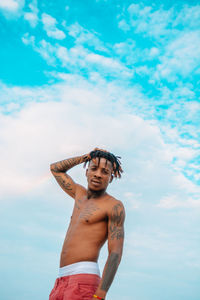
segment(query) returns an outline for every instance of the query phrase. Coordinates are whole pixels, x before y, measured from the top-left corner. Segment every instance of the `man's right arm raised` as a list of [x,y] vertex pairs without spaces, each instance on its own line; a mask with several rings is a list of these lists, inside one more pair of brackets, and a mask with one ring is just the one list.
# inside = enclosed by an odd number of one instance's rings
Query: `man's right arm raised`
[[75,198],[76,192],[78,186],[68,174],[66,174],[67,171],[73,167],[86,161],[88,157],[88,154],[84,155],[71,158],[54,163],[53,162],[50,166],[51,171],[58,183],[65,192],[73,198]]

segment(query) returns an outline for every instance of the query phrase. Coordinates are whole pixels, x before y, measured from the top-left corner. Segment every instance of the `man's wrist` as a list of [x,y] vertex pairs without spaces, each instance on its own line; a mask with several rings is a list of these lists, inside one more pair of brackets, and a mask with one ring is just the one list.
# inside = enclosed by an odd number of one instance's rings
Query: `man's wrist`
[[100,300],[104,300],[104,298],[100,297],[95,294],[94,293],[93,298]]
[[82,155],[82,158],[83,162],[84,162],[91,158],[89,153],[87,154]]
[[[99,289],[97,289],[94,294],[93,296],[94,300],[95,298],[99,300],[100,299],[101,299],[105,300],[107,292],[103,290]],[[97,298],[98,297],[100,298]]]

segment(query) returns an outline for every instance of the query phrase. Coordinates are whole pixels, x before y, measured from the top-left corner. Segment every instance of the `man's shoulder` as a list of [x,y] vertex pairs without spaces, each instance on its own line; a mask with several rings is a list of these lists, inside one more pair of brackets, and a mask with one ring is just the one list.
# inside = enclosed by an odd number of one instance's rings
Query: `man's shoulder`
[[122,202],[122,201],[117,199],[112,196],[109,195],[109,199],[107,208],[108,210],[108,212],[109,214],[113,212],[113,210],[121,210],[125,211],[124,206]]

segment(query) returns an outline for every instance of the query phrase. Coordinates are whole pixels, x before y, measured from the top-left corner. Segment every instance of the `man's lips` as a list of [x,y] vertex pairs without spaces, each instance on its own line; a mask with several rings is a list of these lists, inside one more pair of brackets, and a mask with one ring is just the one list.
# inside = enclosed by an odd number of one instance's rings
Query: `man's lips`
[[101,184],[101,182],[97,180],[94,179],[90,181],[94,184]]

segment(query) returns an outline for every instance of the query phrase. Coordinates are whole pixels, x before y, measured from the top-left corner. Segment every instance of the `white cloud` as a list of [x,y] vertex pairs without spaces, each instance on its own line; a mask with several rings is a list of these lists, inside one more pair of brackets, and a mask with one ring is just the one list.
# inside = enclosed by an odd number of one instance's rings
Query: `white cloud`
[[122,42],[114,44],[114,49],[116,53],[120,56],[126,56],[128,55],[135,50],[136,46],[136,42],[135,41],[131,39],[128,39],[124,42]]
[[60,40],[65,39],[66,36],[64,32],[60,30],[56,27],[57,22],[56,19],[49,15],[45,13],[43,13],[42,16],[42,22],[44,26],[44,29],[49,37]]
[[[188,99],[193,99],[195,98],[195,94],[193,90],[194,87],[191,85],[192,86],[188,86],[184,84],[183,84],[179,86],[174,90],[174,94],[176,98],[184,98],[184,97]],[[195,104],[198,105],[198,103]],[[191,106],[191,101],[190,104]],[[197,107],[196,108],[197,110]]]
[[152,47],[149,52],[149,56],[151,57],[155,57],[159,55],[158,54],[160,53],[160,50],[158,48],[154,47]]
[[181,145],[178,149],[174,149],[174,156],[179,158],[180,160],[184,160],[185,163],[190,160],[194,158],[197,153],[197,150],[191,148],[181,147]]
[[34,47],[35,45],[35,37],[33,36],[31,36],[27,33],[25,33],[22,37],[22,42],[26,45],[30,45]]
[[[136,4],[133,3],[118,16],[118,27],[122,29],[129,38],[124,42],[113,45],[115,52],[125,63],[133,68],[135,72],[142,76],[149,76],[149,83],[154,84],[163,79],[169,82],[176,82],[188,76],[192,79],[193,74],[198,74],[199,70],[200,44],[200,33],[199,29],[200,19],[200,5],[182,5],[179,10],[174,6],[164,10],[163,6],[146,6],[142,3]],[[130,44],[130,36],[134,36],[133,33],[136,34],[137,45]],[[188,93],[188,97],[193,97],[195,93],[191,91],[189,96],[189,89],[183,87],[182,92]],[[142,48],[140,45],[140,40],[137,39],[138,33],[143,40]],[[150,67],[148,61],[155,60],[154,65]],[[135,70],[135,63],[143,63],[136,68]],[[144,48],[145,41],[150,48]]]
[[156,59],[159,57],[160,51],[157,47],[147,48],[140,49],[135,40],[129,38],[122,42],[114,44],[113,48],[116,55],[123,61],[125,61],[125,64],[135,70],[136,66],[135,66],[137,62],[137,67],[138,69],[138,63],[144,64],[142,66],[140,65],[139,67],[145,67],[145,68],[147,72],[144,73],[149,73],[149,75],[152,71],[151,69],[146,62],[150,61],[151,60]]
[[120,20],[118,25],[122,30],[126,31],[131,29],[130,28],[134,27],[136,33],[143,33],[145,36],[148,35],[155,37],[158,37],[163,36],[167,33],[169,33],[169,29],[168,27],[170,24],[173,14],[173,9],[165,10],[161,8],[157,10],[150,6],[145,6],[142,4],[132,4],[127,8],[128,15],[126,19],[125,20],[123,15],[121,19]]
[[190,6],[186,4],[183,7],[180,11],[175,18],[175,19],[173,22],[173,26],[177,26],[177,25],[181,24],[190,29],[194,28],[199,28],[200,26],[200,5],[194,5]]
[[159,79],[160,77],[165,78],[169,81],[174,81],[177,79],[177,75],[179,74],[185,77],[189,75],[199,66],[200,48],[200,31],[195,31],[191,32],[184,33],[168,44],[165,50],[164,55],[160,57],[161,63],[157,65],[157,70],[155,74],[156,79]]
[[0,8],[3,9],[13,12],[18,10],[19,6],[19,1],[15,0],[1,0],[0,3]]
[[71,69],[74,69],[74,67],[79,70],[79,69],[84,67],[85,68],[89,71],[93,72],[93,68],[98,68],[98,71],[103,75],[111,74],[111,75],[115,76],[120,73],[124,78],[127,78],[132,76],[133,72],[131,71],[116,59],[102,55],[91,52],[86,48],[80,45],[78,45],[69,49],[69,50],[63,47],[58,47],[57,56],[61,61],[64,65]]
[[0,3],[0,9],[4,15],[4,16],[8,18],[17,17],[22,13],[22,10],[24,6],[25,2],[24,0],[1,0]]
[[141,33],[144,37],[150,36],[157,39],[162,43],[164,41],[170,40],[183,30],[186,32],[193,30],[198,30],[200,23],[200,5],[182,5],[178,12],[176,7],[172,7],[168,9],[163,9],[163,7],[153,6],[145,6],[141,3],[139,4],[131,4],[128,8],[126,14],[123,13],[118,17],[119,21],[118,25],[120,29],[124,30],[125,32],[134,28],[136,33]]
[[38,45],[38,46],[35,47],[35,51],[39,52],[42,57],[51,65],[55,65],[56,63],[55,51],[55,47],[50,43],[45,40],[41,40]]
[[183,208],[196,208],[194,209],[200,208],[200,198],[198,199],[189,198],[187,199],[181,199],[176,195],[169,195],[164,197],[163,197],[157,205],[158,207],[166,209]]
[[123,69],[123,67],[120,63],[113,59],[108,57],[103,56],[98,54],[91,53],[86,56],[87,61],[88,61],[95,64],[99,64],[106,67],[107,68],[117,69],[119,70]]
[[123,19],[119,21],[118,26],[119,28],[126,32],[129,31],[131,27],[129,26],[127,22]]
[[32,27],[36,27],[36,26],[38,22],[38,13],[39,11],[37,7],[37,0],[33,0],[29,5],[30,12],[25,12],[24,15],[24,19],[28,21]]
[[57,48],[50,43],[45,40],[44,39],[37,43],[36,42],[35,36],[32,36],[28,34],[30,33],[25,33],[22,37],[22,41],[25,45],[29,45],[33,47],[33,49],[37,52],[42,56],[44,60],[46,60],[48,64],[53,65],[57,64],[56,63],[56,58],[55,53],[56,55]]
[[59,60],[60,59],[62,61],[62,65],[65,66],[68,64],[70,64],[70,56],[69,52],[67,48],[62,46],[59,46],[56,53]]
[[141,192],[140,194],[135,194],[132,192],[125,192],[123,196],[123,201],[126,201],[127,199],[128,205],[127,203],[128,209],[129,210],[134,210],[140,208],[142,200],[142,196]]
[[127,9],[130,14],[133,15],[137,15],[140,11],[140,5],[136,4],[132,4],[127,8],[129,9]]
[[[129,268],[131,263],[136,269],[138,265],[141,269],[145,264],[145,267],[148,266],[159,268],[166,272],[166,263],[173,273],[177,271],[177,259],[180,261],[183,268],[187,265],[195,262],[196,260],[199,268],[198,249],[197,241],[198,231],[195,229],[192,235],[191,232],[187,232],[187,228],[185,232],[184,232],[183,228],[179,229],[176,223],[174,223],[172,228],[168,229],[167,227],[163,229],[161,224],[160,228],[151,226],[145,228],[145,227],[136,228],[135,232],[128,233],[127,242],[127,249],[126,256],[132,257],[132,260],[129,259]],[[180,225],[185,226],[184,222]]]
[[[69,155],[84,153],[97,146],[105,147],[122,155],[125,172],[123,177],[124,183],[121,187],[123,193],[134,190],[132,204],[130,195],[126,194],[127,200],[132,208],[140,207],[140,199],[153,203],[158,203],[159,199],[165,197],[168,190],[174,190],[181,198],[183,193],[188,195],[198,193],[198,188],[178,172],[173,172],[171,163],[173,156],[170,146],[164,143],[162,136],[157,125],[130,112],[129,102],[131,98],[142,97],[135,87],[133,92],[127,90],[116,83],[110,84],[96,82],[92,84],[79,77],[66,74],[65,78],[66,82],[48,87],[34,88],[3,87],[1,91],[3,100],[8,103],[6,110],[7,115],[1,114],[1,125],[0,142],[5,151],[0,156],[2,168],[6,171],[1,179],[1,191],[3,195],[26,193],[29,189],[33,189],[48,181],[49,163],[55,160],[63,159]],[[180,155],[183,162],[191,157],[189,152],[176,150],[176,155]],[[13,105],[21,101],[21,108],[11,116],[8,109],[13,110]],[[12,189],[9,188],[12,181]]]
[[[34,36],[30,36],[27,32],[22,38],[23,43],[27,45],[31,45],[35,51],[39,52],[43,58],[47,61],[48,64],[53,65],[60,64],[70,70],[74,73],[75,71],[80,72],[81,69],[85,68],[89,73],[93,73],[93,69],[97,68],[101,75],[105,76],[109,74],[116,76],[120,75],[124,80],[133,76],[133,70],[128,69],[126,66],[116,59],[95,53],[89,50],[81,44],[78,44],[73,47],[69,48],[69,49],[63,46],[53,44],[43,39],[38,43],[36,44]],[[49,24],[55,23],[50,17]]]
[[142,66],[136,68],[136,73],[140,75],[141,76],[143,76],[150,75],[151,71],[150,67],[149,69],[146,65]]
[[42,16],[42,21],[44,25],[48,28],[49,27],[54,27],[57,22],[56,19],[49,15],[45,13],[43,13]]
[[87,65],[86,58],[87,54],[88,56],[89,51],[81,45],[78,45],[68,49],[67,48],[62,46],[58,46],[56,50],[56,56],[60,61],[61,62],[63,67],[67,67],[74,70],[78,70],[81,68],[85,68],[83,67],[89,68],[89,65]]
[[32,27],[36,27],[36,26],[38,22],[38,17],[35,13],[29,12],[28,12],[24,14],[24,19],[28,21]]
[[79,45],[84,45],[84,44],[88,46],[94,47],[95,50],[103,51],[104,52],[108,52],[108,50],[105,46],[103,42],[99,39],[96,32],[91,32],[88,30],[84,28],[78,23],[77,22],[69,26],[67,26],[64,22],[64,27],[68,30],[68,34],[71,36],[75,39],[75,43]]

